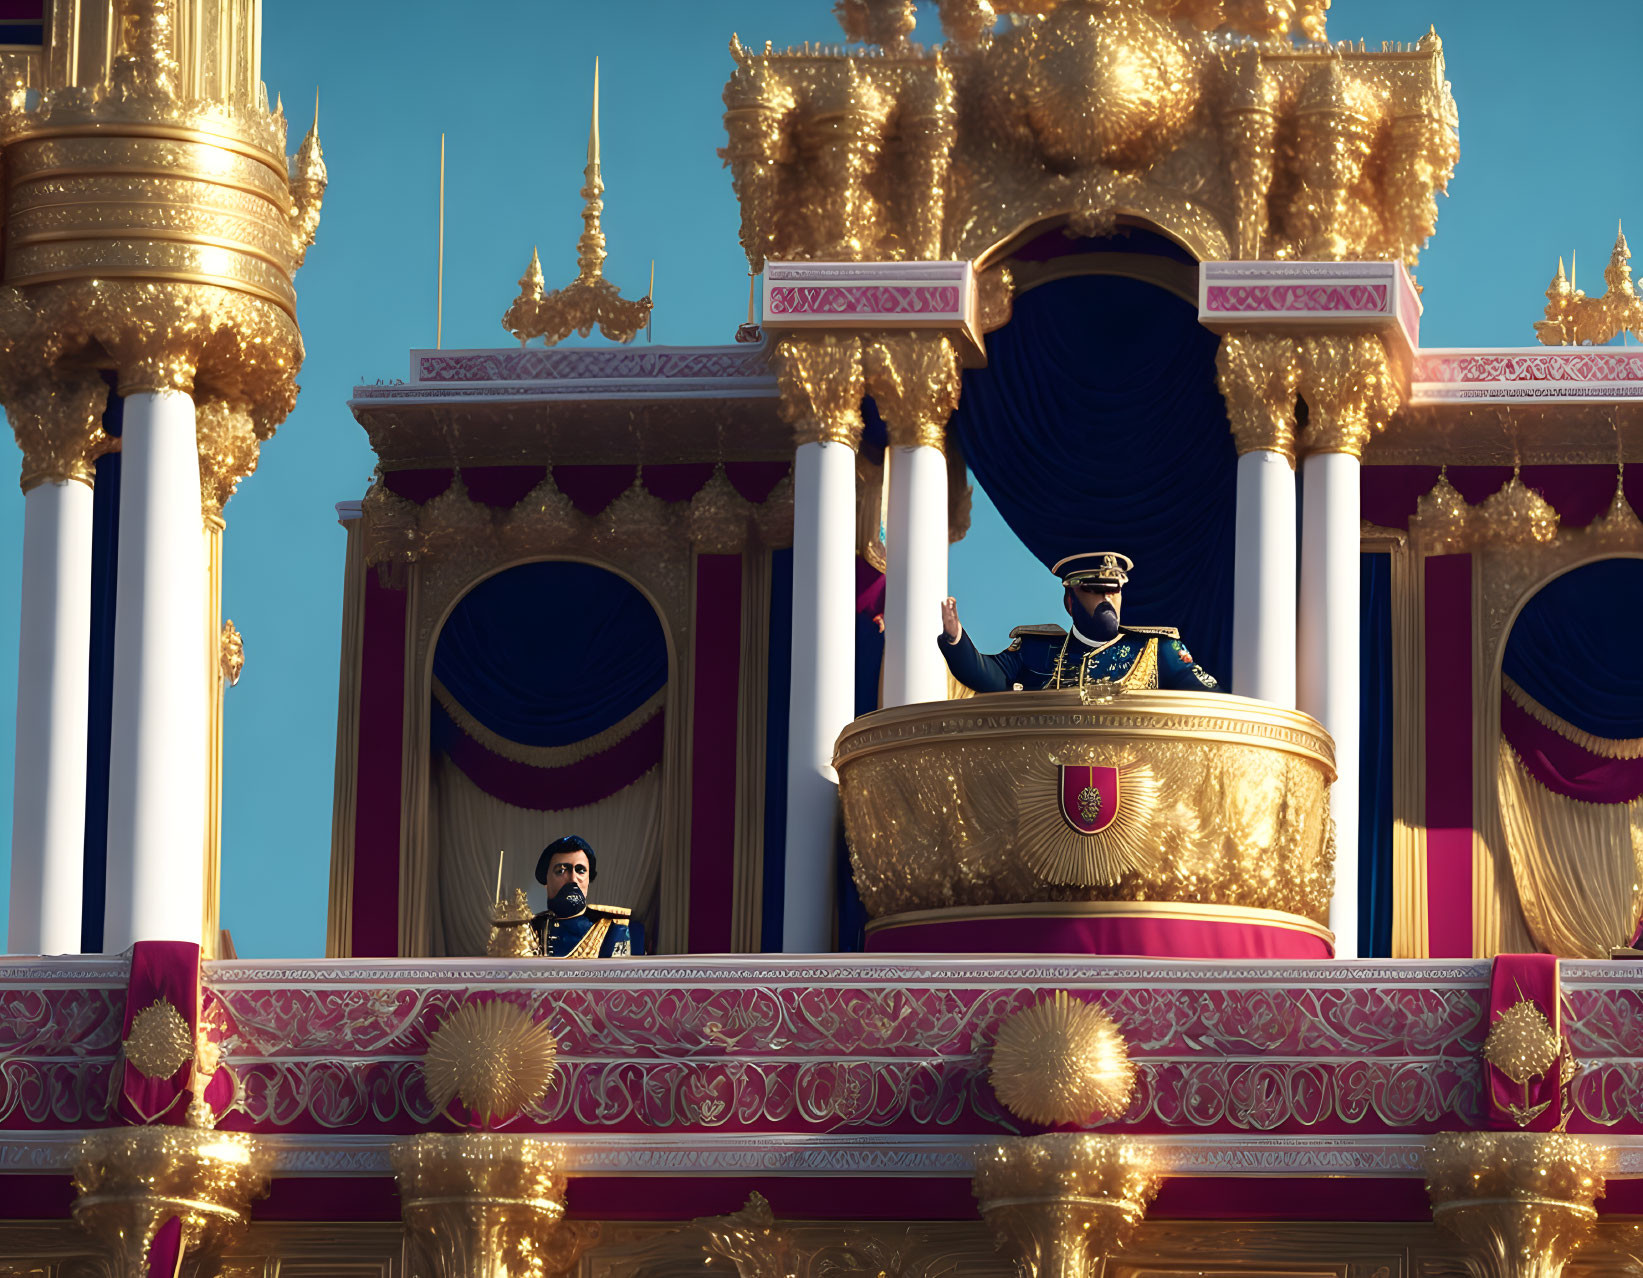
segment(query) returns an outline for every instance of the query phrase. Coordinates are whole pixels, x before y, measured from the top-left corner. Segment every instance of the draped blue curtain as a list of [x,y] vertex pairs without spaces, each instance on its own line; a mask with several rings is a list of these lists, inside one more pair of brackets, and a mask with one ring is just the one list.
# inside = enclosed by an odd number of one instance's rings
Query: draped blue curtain
[[581,741],[622,721],[666,684],[668,663],[666,640],[654,609],[641,593],[618,575],[585,563],[540,562],[513,567],[486,580],[462,598],[441,631],[434,657],[434,674],[456,701],[486,728],[508,740],[533,747],[563,746]]
[[1643,626],[1643,559],[1611,558],[1584,565],[1554,579],[1532,597],[1514,623],[1503,658],[1503,672],[1543,706],[1584,731],[1609,739],[1643,738],[1643,665],[1634,658],[1632,647]]
[[1125,277],[1091,275],[1052,281],[1016,298],[1011,322],[988,337],[988,366],[965,372],[963,391],[952,425],[971,470],[1012,530],[1046,566],[1075,551],[1115,550],[1132,556],[1137,566],[1124,593],[1123,617],[1128,623],[1176,625],[1199,661],[1221,681],[1230,678],[1231,620],[1236,453],[1213,365],[1218,338],[1198,323],[1195,307],[1160,288]]
[[1391,589],[1390,556],[1386,554],[1361,555],[1360,723],[1359,894],[1359,934],[1363,957],[1390,957],[1393,920],[1393,731]]

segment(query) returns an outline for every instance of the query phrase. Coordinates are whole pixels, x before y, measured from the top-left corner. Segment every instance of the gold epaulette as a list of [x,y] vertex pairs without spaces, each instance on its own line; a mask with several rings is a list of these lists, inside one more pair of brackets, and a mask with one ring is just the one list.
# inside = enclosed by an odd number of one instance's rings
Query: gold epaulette
[[1178,628],[1163,626],[1140,626],[1127,624],[1120,627],[1123,632],[1140,636],[1172,639],[1179,640],[1180,636]]
[[1011,641],[1008,650],[1013,651],[1019,650],[1023,638],[1038,638],[1045,639],[1053,643],[1058,642],[1066,637],[1066,630],[1059,625],[1051,623],[1032,625],[1017,626],[1009,632]]
[[632,912],[631,908],[600,905],[589,903],[586,908],[591,913],[598,913],[618,918],[627,918],[631,916]]

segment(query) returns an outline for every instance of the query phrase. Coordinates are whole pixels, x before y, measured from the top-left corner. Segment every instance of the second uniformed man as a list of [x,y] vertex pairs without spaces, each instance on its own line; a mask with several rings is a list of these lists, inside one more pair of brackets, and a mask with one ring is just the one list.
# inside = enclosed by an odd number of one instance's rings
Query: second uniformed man
[[590,904],[587,899],[588,886],[597,875],[597,858],[590,844],[578,835],[567,835],[549,844],[542,852],[536,870],[536,879],[548,888],[547,910],[536,916],[534,924],[540,938],[542,955],[553,958],[600,958],[625,957],[644,954],[643,930],[626,908]]
[[1121,625],[1122,590],[1134,565],[1128,557],[1110,551],[1069,555],[1050,570],[1062,578],[1065,607],[1071,621],[1070,633],[1055,625],[1017,627],[1009,650],[993,655],[980,654],[959,621],[955,599],[943,600],[940,648],[955,679],[977,692],[1101,687],[1126,689],[1221,690],[1215,679],[1195,662],[1173,627]]

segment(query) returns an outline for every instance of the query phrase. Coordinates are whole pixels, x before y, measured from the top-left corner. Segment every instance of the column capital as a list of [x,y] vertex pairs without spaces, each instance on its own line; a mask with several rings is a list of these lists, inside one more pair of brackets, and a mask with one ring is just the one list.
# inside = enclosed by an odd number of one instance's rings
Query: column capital
[[96,458],[118,449],[119,440],[108,436],[102,428],[102,415],[110,392],[105,380],[92,369],[64,370],[6,388],[0,394],[23,457],[21,488],[25,494],[42,483],[77,481],[92,486]]
[[943,332],[882,332],[864,338],[863,361],[866,387],[873,396],[887,427],[890,445],[898,447],[930,446],[944,452],[946,422],[958,405],[960,390],[959,355],[951,337]]
[[196,411],[196,438],[199,458],[202,516],[208,526],[222,527],[222,510],[241,481],[253,474],[258,464],[261,441],[274,433],[272,426],[261,426],[249,406],[218,398],[199,401]]
[[1438,1134],[1427,1147],[1423,1160],[1434,1219],[1461,1239],[1477,1272],[1485,1278],[1557,1278],[1590,1232],[1597,1215],[1593,1201],[1603,1193],[1606,1175],[1614,1170],[1611,1151],[1585,1140],[1557,1132],[1474,1131]]
[[1224,333],[1216,357],[1218,384],[1226,403],[1229,420],[1239,455],[1257,451],[1272,451],[1283,455],[1293,467],[1296,454],[1295,407],[1300,378],[1300,360],[1297,341],[1286,336],[1234,330]]
[[1373,333],[1342,334],[1299,338],[1300,381],[1299,390],[1308,407],[1308,426],[1300,441],[1303,454],[1335,452],[1361,457],[1372,435],[1383,429],[1400,401],[1397,376],[1383,340]]
[[1021,1272],[1040,1278],[1089,1278],[1104,1272],[1108,1255],[1123,1246],[1155,1196],[1161,1180],[1152,1148],[1127,1138],[1080,1133],[1053,1133],[1013,1139],[976,1150],[972,1188],[980,1210],[1003,1247],[1012,1252]]
[[861,340],[854,334],[811,333],[785,335],[776,342],[771,362],[778,384],[781,416],[793,425],[795,446],[816,442],[842,443],[853,449],[859,448],[863,426],[859,408],[865,392]]

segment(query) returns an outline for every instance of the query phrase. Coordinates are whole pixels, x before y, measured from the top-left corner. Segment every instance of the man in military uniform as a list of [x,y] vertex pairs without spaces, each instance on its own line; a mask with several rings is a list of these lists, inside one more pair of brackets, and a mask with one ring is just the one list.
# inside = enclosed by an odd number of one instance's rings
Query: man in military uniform
[[587,899],[588,886],[597,875],[597,856],[589,843],[578,835],[567,835],[549,844],[540,855],[535,878],[548,888],[547,910],[535,916],[534,925],[539,936],[543,955],[554,958],[610,958],[644,954],[643,927],[630,918],[631,909],[590,904]]
[[1058,625],[1022,626],[1012,631],[1009,649],[996,655],[980,655],[959,621],[955,599],[944,599],[941,650],[955,679],[977,692],[1071,688],[1083,690],[1124,690],[1154,688],[1220,691],[1217,681],[1196,663],[1173,627],[1120,625],[1121,593],[1134,564],[1128,557],[1110,551],[1071,555],[1052,567],[1065,588],[1064,605],[1073,624],[1070,633]]

